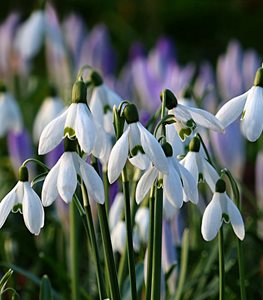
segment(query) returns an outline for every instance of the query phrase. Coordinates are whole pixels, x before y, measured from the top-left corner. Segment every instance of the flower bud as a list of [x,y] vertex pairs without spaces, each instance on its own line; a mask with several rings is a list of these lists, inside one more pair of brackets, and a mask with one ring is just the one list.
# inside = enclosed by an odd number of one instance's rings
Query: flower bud
[[72,102],[75,103],[86,103],[87,93],[87,89],[86,85],[83,80],[82,77],[81,79],[76,81],[73,86],[72,93]]
[[254,82],[254,86],[256,86],[263,87],[263,69],[262,67],[258,69],[255,76]]
[[139,121],[139,117],[138,110],[137,111],[136,105],[132,104],[127,104],[124,109],[123,112],[125,119],[128,124],[135,123]]
[[99,86],[103,84],[103,80],[99,73],[95,71],[92,71],[90,75],[90,79],[92,82],[94,86]]
[[178,102],[177,103],[177,99],[173,93],[169,89],[165,89],[161,94],[160,99],[161,97],[161,101],[163,101],[163,95],[162,97],[163,93],[166,100],[166,107],[169,111],[170,110],[176,107]]
[[216,183],[215,187],[215,191],[219,193],[224,193],[226,190],[226,185],[224,180],[223,179],[219,179]]
[[189,146],[189,151],[194,152],[199,152],[200,148],[200,139],[197,137],[195,137],[190,141]]
[[173,150],[171,145],[169,144],[171,143],[166,142],[162,144],[162,148],[166,156],[166,157],[170,157],[173,156]]
[[18,180],[24,182],[28,181],[29,177],[28,171],[27,167],[23,166],[22,165],[19,169],[18,176]]

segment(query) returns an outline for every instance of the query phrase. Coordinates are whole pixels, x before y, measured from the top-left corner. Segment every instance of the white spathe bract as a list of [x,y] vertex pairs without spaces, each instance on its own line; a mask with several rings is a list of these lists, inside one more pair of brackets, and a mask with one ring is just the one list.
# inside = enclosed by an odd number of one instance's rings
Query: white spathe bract
[[20,110],[13,96],[8,92],[3,92],[1,93],[0,94],[0,124],[1,122],[0,131],[0,137],[2,137],[10,130],[17,132],[19,132],[22,128],[22,118]]
[[38,151],[40,155],[46,154],[55,148],[62,140],[66,135],[70,138],[76,136],[76,137],[81,148],[85,153],[90,154],[94,146],[96,134],[96,127],[93,120],[91,113],[85,103],[72,103],[65,112],[61,114],[47,125],[44,129],[40,137]]
[[215,192],[211,201],[208,206],[207,206],[203,215],[201,229],[202,234],[203,238],[207,241],[213,240],[216,236],[224,220],[223,215],[224,214],[228,215],[229,219],[235,233],[240,240],[244,240],[245,232],[244,225],[242,217],[238,209],[231,199],[228,196],[225,191],[224,193]]
[[154,181],[155,181],[159,175],[163,178],[163,195],[164,199],[168,200],[171,204],[177,208],[181,207],[184,201],[190,200],[194,203],[198,203],[198,195],[197,186],[194,179],[191,174],[172,157],[167,157],[168,171],[169,171],[168,175],[166,174],[159,174],[159,172],[155,166],[151,166],[143,175],[139,181],[136,190],[136,202],[139,204],[145,197],[153,185]]
[[87,190],[89,197],[96,201],[97,203],[104,204],[104,190],[102,180],[94,169],[82,159],[78,155],[76,152],[64,152],[54,167],[50,171],[47,176],[44,182],[42,192],[42,202],[44,206],[49,206],[60,196],[64,202],[69,203],[71,202],[74,194],[77,187],[77,175],[80,175],[83,180]]
[[41,229],[44,225],[44,210],[39,197],[27,181],[25,182],[19,181],[16,185],[4,198],[0,203],[0,228],[2,227],[6,220],[13,207],[19,204],[23,205],[22,206],[22,210],[24,222],[29,231],[33,234],[38,235]]
[[235,121],[236,119],[241,117],[241,130],[243,134],[249,141],[253,142],[257,140],[260,136],[262,132],[263,128],[262,114],[263,108],[263,88],[259,86],[254,86],[248,91],[241,95],[230,100],[223,105],[216,115],[216,117],[220,120],[222,124],[226,127]]
[[148,167],[150,160],[157,169],[166,174],[168,173],[168,169],[167,162],[165,155],[160,145],[153,135],[149,131],[144,128],[140,122],[135,122],[128,125],[126,129],[122,135],[117,141],[112,150],[109,158],[108,167],[108,174],[109,182],[112,183],[117,180],[120,174],[124,167],[129,155],[136,148],[141,147],[144,153],[139,149],[136,155],[135,155],[129,159],[131,163],[140,169],[144,169]]
[[61,114],[61,113],[64,109],[64,105],[62,100],[58,97],[47,97],[43,102],[38,112],[34,121],[33,130],[33,138],[35,143],[38,143],[39,139],[44,128],[53,120]]

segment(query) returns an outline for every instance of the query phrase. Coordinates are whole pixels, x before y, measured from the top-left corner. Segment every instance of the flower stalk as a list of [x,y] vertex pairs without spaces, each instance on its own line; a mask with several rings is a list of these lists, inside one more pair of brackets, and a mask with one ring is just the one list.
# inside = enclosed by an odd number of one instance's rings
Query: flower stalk
[[225,277],[224,258],[224,241],[223,230],[223,226],[221,226],[218,236],[218,240],[219,258],[219,300],[224,300],[225,298]]

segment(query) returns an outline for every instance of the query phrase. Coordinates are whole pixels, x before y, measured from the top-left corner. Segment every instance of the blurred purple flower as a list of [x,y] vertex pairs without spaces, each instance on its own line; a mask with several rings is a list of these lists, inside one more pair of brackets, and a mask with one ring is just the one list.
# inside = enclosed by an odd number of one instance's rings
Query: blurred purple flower
[[45,157],[45,162],[48,167],[51,168],[53,167],[61,156],[63,154],[64,150],[63,142],[60,143],[60,144],[51,151],[46,154]]
[[250,88],[253,84],[253,83],[257,69],[260,67],[261,63],[261,61],[259,55],[252,49],[248,49],[244,54],[243,61],[243,66],[242,73],[244,80],[244,82],[245,90],[251,89]]

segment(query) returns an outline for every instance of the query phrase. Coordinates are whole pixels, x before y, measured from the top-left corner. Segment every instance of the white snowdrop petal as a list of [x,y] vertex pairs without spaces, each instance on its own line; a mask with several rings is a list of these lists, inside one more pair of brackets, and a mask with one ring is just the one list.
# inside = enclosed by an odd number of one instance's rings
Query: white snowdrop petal
[[211,201],[206,208],[204,212],[202,220],[201,231],[203,238],[207,241],[213,240],[216,236],[222,224],[222,212],[220,202],[222,197],[224,197],[223,194],[217,193],[215,193]]
[[76,117],[75,128],[76,136],[78,140],[80,146],[83,151],[88,154],[92,151],[95,141],[96,128],[95,127],[94,121],[92,120],[92,116],[86,104],[82,103],[79,103],[77,109],[77,113]]
[[253,142],[257,140],[261,134],[262,133],[263,125],[262,117],[263,105],[263,88],[261,87],[254,87],[256,86],[252,87],[249,94],[248,95],[246,103],[244,109],[244,116],[242,120],[241,121],[241,128],[242,132],[249,141]]
[[83,180],[87,189],[88,195],[95,201],[100,204],[103,204],[105,201],[104,189],[102,180],[101,179],[93,167],[92,167],[87,163],[80,158],[79,160],[80,162],[80,173]]
[[130,158],[129,159],[129,160],[133,165],[141,170],[143,170],[147,169],[150,165],[150,161],[148,157],[144,154],[143,154],[140,152],[138,152],[138,154]]
[[167,200],[166,196],[164,194],[163,201],[163,211],[164,219],[167,220],[171,220],[173,219],[175,215],[178,210],[179,209],[175,207],[171,202]]
[[6,220],[9,214],[13,208],[16,203],[16,194],[18,183],[17,183],[15,187],[4,197],[0,203],[0,228],[2,227]]
[[112,183],[117,180],[126,163],[128,155],[128,135],[130,130],[129,125],[128,127],[122,135],[117,141],[115,145],[114,145],[110,154],[108,165],[108,175],[109,183]]
[[196,152],[189,151],[183,160],[180,161],[180,162],[192,175],[195,181],[196,185],[198,184],[199,174],[199,170],[197,161],[198,157],[196,156],[200,155]]
[[192,107],[186,107],[186,108],[189,112],[190,113],[192,118],[195,122],[196,124],[205,128],[211,129],[217,131],[223,131],[224,129],[223,125],[220,122],[214,115],[204,110]]
[[73,157],[72,152],[66,152],[61,156],[60,161],[60,165],[58,175],[57,186],[59,194],[63,200],[67,203],[70,203],[72,200],[72,198],[77,186],[77,178],[76,171],[74,165]]
[[207,183],[213,193],[215,190],[215,185],[219,178],[219,176],[217,172],[213,167],[206,159],[202,158],[202,171],[204,179]]
[[24,188],[23,209],[23,216],[25,224],[29,231],[33,234],[37,235],[40,233],[40,229],[44,226],[44,210],[39,197],[34,190],[33,190],[28,182],[24,182]]
[[157,169],[163,173],[168,174],[168,167],[166,158],[164,152],[155,137],[138,122],[136,123],[138,127],[140,132],[141,142],[142,147],[144,151],[156,167]]
[[57,187],[57,183],[59,171],[61,157],[58,162],[55,165],[49,172],[44,181],[42,189],[42,193],[41,197],[43,206],[45,206],[45,207],[50,205],[57,199],[59,195]]
[[158,175],[158,170],[153,166],[151,166],[143,175],[140,179],[137,185],[136,190],[136,200],[137,204],[140,204],[150,190],[154,182]]
[[126,242],[126,230],[125,223],[122,221],[120,221],[113,230],[111,234],[112,247],[114,252],[118,252],[117,251],[122,254],[125,248]]
[[110,230],[114,230],[113,229],[121,218],[121,215],[124,208],[124,194],[119,192],[115,197],[115,198],[109,212],[109,224]]
[[226,195],[227,199],[227,212],[226,212],[229,216],[233,229],[235,233],[240,240],[243,240],[245,236],[245,232],[244,223],[240,212],[232,200]]
[[150,213],[148,208],[144,207],[139,207],[139,208],[136,213],[135,218],[135,223],[137,224],[139,231],[140,236],[143,242],[146,243],[147,243],[149,235],[149,229]]
[[62,141],[64,134],[64,129],[65,123],[67,116],[68,109],[48,124],[44,129],[40,137],[38,151],[39,155],[41,155],[45,154],[49,152],[53,149]]
[[180,208],[182,206],[183,202],[183,190],[181,180],[178,174],[174,168],[170,167],[169,168],[169,175],[164,175],[163,178],[163,191],[168,201],[170,201],[176,208]]
[[194,178],[192,175],[183,165],[179,164],[178,163],[181,176],[183,183],[183,187],[185,195],[187,199],[187,201],[189,200],[194,203],[197,204],[198,202],[198,191],[196,183]]
[[100,88],[102,87],[95,87],[93,90],[90,103],[89,106],[92,114],[96,121],[97,122],[103,126],[103,114],[104,116],[103,105],[101,99],[105,98],[105,91]]
[[247,92],[230,100],[223,105],[218,112],[217,111],[216,117],[221,123],[224,127],[224,128],[228,126],[232,123],[238,118],[240,117],[243,111],[248,93],[250,92],[248,90]]

